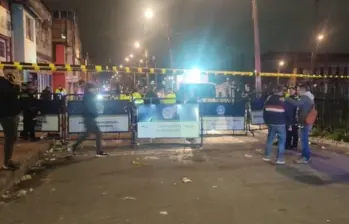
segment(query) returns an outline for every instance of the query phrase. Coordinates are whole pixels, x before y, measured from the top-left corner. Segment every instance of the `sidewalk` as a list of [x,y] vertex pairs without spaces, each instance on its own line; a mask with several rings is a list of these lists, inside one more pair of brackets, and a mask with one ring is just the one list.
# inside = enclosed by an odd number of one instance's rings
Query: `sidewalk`
[[[29,168],[35,165],[38,160],[40,155],[44,152],[49,149],[50,142],[46,141],[42,141],[40,142],[32,143],[22,142],[18,142],[15,146],[13,157],[13,160],[21,164],[19,169],[13,172],[11,171],[6,171],[0,170],[0,196],[7,190],[27,172]],[[0,159],[2,165],[3,159],[3,139],[0,142]]]
[[[318,145],[324,150],[336,152],[345,154],[349,155],[349,144],[344,142],[341,142],[323,138],[313,137],[309,137],[309,141],[313,144]],[[268,132],[267,130],[259,130],[254,132],[257,133],[257,138],[259,133],[259,135],[261,135],[266,136]]]

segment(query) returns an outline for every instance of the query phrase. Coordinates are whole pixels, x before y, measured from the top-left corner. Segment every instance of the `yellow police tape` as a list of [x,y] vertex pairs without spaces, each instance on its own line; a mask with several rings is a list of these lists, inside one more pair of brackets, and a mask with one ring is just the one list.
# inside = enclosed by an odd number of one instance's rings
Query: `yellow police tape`
[[[102,71],[111,72],[143,74],[147,73],[151,74],[177,75],[181,75],[191,70],[187,69],[179,69],[157,68],[131,67],[125,67],[121,68],[117,66],[87,65],[77,65],[63,64],[41,63],[10,62],[9,62],[0,62],[0,69],[7,69],[26,70],[39,71],[62,72],[80,71],[85,72],[104,72]],[[344,79],[348,79],[349,76],[339,75],[323,75],[301,74],[272,73],[261,73],[257,75],[268,77],[286,77],[301,78],[325,78]],[[243,76],[255,76],[254,72],[227,71],[213,71],[207,70],[205,71],[201,71],[201,74],[216,75]]]

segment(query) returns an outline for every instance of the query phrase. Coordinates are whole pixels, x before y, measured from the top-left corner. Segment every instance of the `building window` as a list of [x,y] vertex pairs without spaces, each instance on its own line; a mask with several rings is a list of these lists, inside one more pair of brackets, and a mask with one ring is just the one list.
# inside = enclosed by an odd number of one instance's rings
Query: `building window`
[[6,41],[1,39],[0,40],[0,57],[6,58]]
[[26,17],[26,38],[32,41],[34,41],[34,30],[35,28],[34,19],[30,18],[27,14]]

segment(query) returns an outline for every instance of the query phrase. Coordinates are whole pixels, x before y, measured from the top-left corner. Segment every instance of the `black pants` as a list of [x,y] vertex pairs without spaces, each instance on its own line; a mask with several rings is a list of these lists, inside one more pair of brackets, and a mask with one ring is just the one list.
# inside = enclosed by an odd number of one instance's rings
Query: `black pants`
[[101,147],[101,133],[96,121],[96,119],[91,117],[85,117],[84,120],[84,124],[86,129],[84,133],[80,136],[78,140],[74,145],[73,147],[75,148],[78,146],[89,137],[90,134],[95,134],[96,140],[96,149],[97,153],[102,152]]
[[23,136],[21,136],[25,139],[28,139],[28,137],[33,140],[35,140],[35,128],[37,121],[33,118],[36,118],[32,116],[28,116],[24,115],[23,118]]
[[18,118],[16,117],[8,117],[4,118],[0,118],[0,123],[3,129],[5,141],[4,144],[4,165],[8,165],[8,164],[12,157],[13,149],[15,143],[17,139],[17,134]]
[[289,128],[287,127],[286,142],[285,148],[288,149],[296,149],[298,145],[298,138],[299,140],[298,133],[298,125],[292,125],[291,128],[291,130],[287,129]]

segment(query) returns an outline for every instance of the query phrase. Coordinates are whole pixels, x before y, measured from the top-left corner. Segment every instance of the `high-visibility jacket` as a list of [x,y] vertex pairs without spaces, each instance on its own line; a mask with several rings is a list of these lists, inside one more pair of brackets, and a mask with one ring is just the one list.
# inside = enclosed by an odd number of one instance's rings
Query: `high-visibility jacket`
[[130,101],[130,96],[125,94],[120,94],[120,95],[119,99],[122,100],[126,100]]
[[176,94],[174,93],[170,93],[166,95],[164,100],[163,101],[164,104],[175,104],[176,102]]
[[140,93],[136,92],[135,92],[133,93],[132,94],[132,98],[134,103],[137,104],[143,104],[144,102],[142,98],[142,95]]
[[63,89],[61,91],[58,87],[55,91],[56,94],[65,95],[66,95],[66,91],[65,88],[61,88]]

